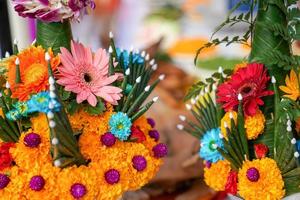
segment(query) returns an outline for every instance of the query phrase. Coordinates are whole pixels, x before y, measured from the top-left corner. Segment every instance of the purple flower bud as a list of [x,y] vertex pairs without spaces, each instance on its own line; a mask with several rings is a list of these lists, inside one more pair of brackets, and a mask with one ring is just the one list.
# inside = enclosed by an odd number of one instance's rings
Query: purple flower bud
[[114,145],[116,141],[116,138],[112,133],[109,132],[105,133],[105,134],[101,136],[100,141],[101,139],[102,144],[108,147],[110,147]]
[[6,175],[4,174],[0,174],[0,190],[5,188],[9,183],[10,182],[10,178]]
[[257,182],[259,180],[260,176],[259,171],[254,167],[250,168],[249,168],[246,173],[246,175],[249,181],[250,180],[252,182]]
[[133,166],[137,171],[143,171],[147,166],[147,161],[144,156],[138,155],[136,156],[134,156],[132,160]]
[[150,130],[149,132],[149,136],[155,140],[157,142],[159,140],[160,136],[159,132],[156,130]]
[[152,148],[152,150],[154,154],[155,157],[157,158],[161,158],[167,155],[168,151],[168,149],[166,145],[162,143],[160,143],[158,144]]
[[153,118],[147,118],[147,121],[149,125],[153,128],[154,128],[156,123],[155,122]]
[[31,189],[35,191],[39,191],[43,189],[45,184],[45,181],[43,177],[41,176],[33,176],[30,181],[30,185],[29,183]]
[[120,179],[120,174],[117,170],[113,169],[108,170],[105,174],[105,178],[106,182],[112,185],[118,183]]
[[82,198],[87,192],[86,188],[83,184],[79,183],[76,183],[72,185],[70,191],[73,197],[76,199]]
[[30,133],[25,136],[23,141],[24,141],[25,146],[32,148],[34,148],[38,147],[41,142],[41,138],[40,135],[39,135],[35,133]]

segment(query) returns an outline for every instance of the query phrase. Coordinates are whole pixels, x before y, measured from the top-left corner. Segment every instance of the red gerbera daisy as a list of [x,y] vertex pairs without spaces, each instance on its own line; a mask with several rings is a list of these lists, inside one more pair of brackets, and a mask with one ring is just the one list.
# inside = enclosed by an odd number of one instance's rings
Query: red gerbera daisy
[[241,94],[243,98],[243,105],[244,113],[247,115],[253,116],[256,112],[259,106],[263,105],[265,103],[261,99],[261,97],[272,95],[274,91],[267,90],[267,84],[270,78],[267,74],[267,72],[263,65],[263,64],[254,63],[250,63],[244,68],[239,69],[236,73],[232,75],[230,80],[224,83],[219,85],[217,93],[217,102],[223,104],[223,108],[227,111],[232,110],[236,110],[239,103],[238,98],[238,94]]

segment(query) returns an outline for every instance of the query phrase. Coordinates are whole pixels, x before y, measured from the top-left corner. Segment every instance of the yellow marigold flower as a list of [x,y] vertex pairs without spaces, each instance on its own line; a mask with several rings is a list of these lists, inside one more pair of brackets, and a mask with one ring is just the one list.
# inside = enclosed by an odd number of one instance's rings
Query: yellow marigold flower
[[227,139],[227,134],[226,129],[224,125],[225,123],[227,124],[229,129],[231,129],[231,123],[230,114],[231,112],[235,123],[236,125],[237,121],[237,112],[233,111],[228,111],[230,112],[226,112],[224,116],[221,120],[221,132],[223,136]]
[[286,86],[282,86],[278,87],[284,92],[288,94],[284,95],[286,97],[291,99],[292,100],[296,101],[300,96],[300,90],[299,86],[300,74],[297,76],[296,72],[293,70],[290,71],[290,76],[287,75],[285,80]]
[[256,114],[253,116],[246,116],[245,119],[245,124],[244,126],[246,130],[247,137],[249,140],[257,138],[259,134],[263,133],[264,129],[265,122],[265,118],[263,114],[260,110],[257,110]]
[[[73,200],[74,198],[71,193],[70,190],[73,184],[83,184],[86,189],[86,194],[81,198],[80,199],[84,200],[97,199],[98,194],[99,190],[102,191],[102,182],[97,182],[97,179],[102,175],[98,174],[97,174],[95,170],[88,166],[82,166],[78,167],[74,166],[72,167],[64,168],[59,174],[59,176],[56,181],[57,185],[58,186],[55,187],[59,189],[58,193],[59,199],[69,200]],[[110,192],[108,191],[103,191],[104,192]],[[103,175],[101,178],[103,179]]]
[[7,174],[9,174],[10,181],[8,185],[3,189],[0,190],[0,195],[1,199],[18,200],[25,200],[25,198],[23,195],[24,182],[25,180],[21,177],[20,176],[21,171],[19,167],[15,166],[11,168],[2,172],[2,173]]
[[[49,151],[50,153],[50,143],[49,138],[48,138],[43,134],[41,134],[31,129],[29,129],[26,133],[22,133],[20,139],[19,137],[19,142],[17,142],[15,148],[11,148],[10,151],[14,160],[19,167],[24,170],[30,170],[36,166],[40,166],[44,165],[48,163],[52,164],[52,160]],[[41,139],[41,142],[38,147],[33,148],[27,147],[24,143],[24,139],[26,135],[31,133],[33,132],[39,135]]]
[[243,165],[238,174],[238,192],[240,196],[246,200],[268,199],[277,200],[282,199],[285,193],[284,188],[284,183],[282,178],[281,173],[276,163],[273,159],[267,158],[260,159],[262,160],[245,161]]
[[220,160],[220,161],[211,164],[210,168],[204,168],[204,180],[207,185],[216,191],[224,191],[227,180],[227,178],[231,170],[230,164],[228,161],[224,160]]
[[113,113],[113,108],[109,103],[107,107],[107,111],[99,115],[91,115],[86,112],[83,110],[81,110],[73,115],[69,116],[69,118],[71,125],[75,132],[92,133],[96,133],[99,135],[101,135],[107,132],[109,127],[108,126],[108,122],[110,118]]
[[46,115],[42,113],[41,112],[38,116],[31,118],[32,128],[34,131],[38,133],[43,135],[44,137],[49,139],[50,137],[50,128],[49,130],[48,120]]
[[247,62],[241,62],[243,63],[236,64],[234,68],[233,73],[237,72],[238,70],[247,66]]

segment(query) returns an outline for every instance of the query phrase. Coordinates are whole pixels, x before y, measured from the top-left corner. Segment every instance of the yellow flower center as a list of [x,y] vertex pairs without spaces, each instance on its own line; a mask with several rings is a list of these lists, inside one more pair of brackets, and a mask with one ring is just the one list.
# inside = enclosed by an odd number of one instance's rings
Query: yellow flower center
[[27,84],[28,82],[28,84],[32,83],[36,83],[44,79],[43,78],[43,77],[48,74],[47,69],[43,64],[37,63],[35,63],[28,67],[24,73],[24,78],[23,82]]

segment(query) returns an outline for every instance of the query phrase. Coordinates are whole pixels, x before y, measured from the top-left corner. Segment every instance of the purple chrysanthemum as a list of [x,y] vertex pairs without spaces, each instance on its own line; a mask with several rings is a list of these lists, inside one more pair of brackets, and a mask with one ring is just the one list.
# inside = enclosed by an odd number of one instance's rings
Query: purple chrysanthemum
[[138,155],[136,156],[134,156],[132,160],[133,167],[138,171],[143,171],[147,166],[147,161],[144,156]]
[[160,136],[159,132],[156,130],[150,130],[149,132],[149,136],[155,140],[157,142],[159,140]]
[[30,181],[29,185],[31,189],[35,191],[39,191],[43,189],[45,185],[45,181],[43,177],[38,175],[39,176],[33,176]]
[[82,198],[87,192],[86,187],[82,184],[80,183],[76,183],[72,185],[70,191],[73,197],[77,199],[80,198]]
[[105,134],[101,136],[100,141],[101,139],[102,144],[108,147],[110,147],[114,145],[116,141],[116,138],[112,133],[109,132],[105,133]]
[[167,155],[168,151],[168,149],[166,145],[162,143],[158,143],[160,144],[155,145],[152,150],[154,154],[155,157],[157,158],[161,158]]
[[248,180],[250,180],[252,182],[257,182],[259,180],[260,176],[259,171],[254,167],[252,167],[248,169],[246,173]]
[[115,169],[112,169],[108,170],[105,174],[105,178],[106,182],[112,185],[113,184],[115,184],[119,182],[120,178],[120,173]]
[[9,183],[10,182],[10,178],[6,175],[4,174],[0,174],[0,189],[4,189]]
[[156,123],[155,122],[153,118],[147,118],[147,121],[149,125],[153,128],[154,128]]
[[34,148],[38,147],[41,142],[41,138],[40,135],[39,135],[35,133],[30,133],[25,136],[23,141],[24,141],[25,146],[32,148]]

